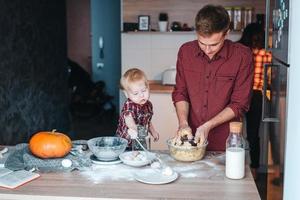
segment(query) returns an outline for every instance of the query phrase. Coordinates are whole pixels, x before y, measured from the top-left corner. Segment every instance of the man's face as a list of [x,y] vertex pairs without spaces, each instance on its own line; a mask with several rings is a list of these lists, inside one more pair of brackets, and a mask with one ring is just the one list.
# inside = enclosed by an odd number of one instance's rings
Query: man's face
[[199,46],[204,53],[211,59],[212,59],[215,54],[221,49],[224,43],[225,38],[228,32],[226,33],[221,32],[219,33],[213,33],[213,34],[209,36],[205,36],[198,34],[198,42]]
[[125,94],[127,98],[131,99],[134,103],[142,105],[146,103],[149,98],[149,89],[146,85],[144,80],[140,80],[130,84],[127,91],[125,91]]

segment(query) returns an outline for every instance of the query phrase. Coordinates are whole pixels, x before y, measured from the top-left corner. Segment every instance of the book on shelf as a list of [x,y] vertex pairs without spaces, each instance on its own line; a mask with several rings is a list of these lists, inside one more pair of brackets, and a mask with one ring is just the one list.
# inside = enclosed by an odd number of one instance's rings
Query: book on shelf
[[41,176],[37,173],[29,171],[23,170],[13,171],[9,169],[5,168],[0,168],[0,187],[2,187],[12,189],[16,188],[39,177]]

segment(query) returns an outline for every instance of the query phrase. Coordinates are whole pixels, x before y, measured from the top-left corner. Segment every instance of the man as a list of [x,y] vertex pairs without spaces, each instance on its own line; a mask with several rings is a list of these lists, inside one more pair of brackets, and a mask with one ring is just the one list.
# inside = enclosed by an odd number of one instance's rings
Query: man
[[[176,109],[179,125],[178,137],[181,130],[191,129],[192,133],[195,133],[194,142],[199,142],[203,143],[208,140],[207,150],[224,151],[225,147],[226,139],[229,133],[229,121],[240,121],[242,116],[249,108],[249,104],[253,79],[253,64],[252,53],[250,49],[240,44],[234,43],[225,39],[229,32],[229,28],[230,20],[227,12],[222,6],[207,5],[200,10],[197,15],[195,21],[197,40],[185,43],[181,47],[178,53],[176,83],[172,96]],[[189,135],[190,140],[193,136]]]

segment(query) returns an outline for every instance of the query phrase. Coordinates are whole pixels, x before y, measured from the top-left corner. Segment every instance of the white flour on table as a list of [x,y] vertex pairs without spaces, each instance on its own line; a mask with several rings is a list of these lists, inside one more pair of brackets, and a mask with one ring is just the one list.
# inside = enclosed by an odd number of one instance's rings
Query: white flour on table
[[[223,179],[225,176],[225,154],[219,154],[215,155],[211,154],[208,155],[202,160],[194,162],[180,162],[175,160],[167,154],[160,154],[160,158],[167,164],[171,164],[173,170],[179,173],[181,178],[193,178],[216,179]],[[144,167],[134,167],[128,166],[124,164],[106,165],[101,165],[93,164],[91,168],[85,171],[81,171],[81,174],[96,184],[98,183],[102,183],[107,180],[111,180],[115,181],[119,180],[130,181],[134,181],[134,173],[138,172],[139,170],[143,170],[151,168],[149,165]]]
[[203,160],[192,162],[181,162],[175,161],[172,157],[167,154],[162,154],[161,156],[162,160],[166,161],[166,163],[172,163],[172,169],[179,173],[181,177],[186,178],[207,178],[211,179],[222,178],[222,180],[225,176],[225,154],[215,154],[217,155],[210,154],[206,155],[206,156]]
[[93,164],[91,168],[88,170],[80,172],[89,179],[93,181],[95,183],[100,183],[105,181],[106,180],[124,180],[133,181],[134,179],[134,173],[141,169],[137,168],[136,168],[128,166],[124,164],[106,165],[99,165]]

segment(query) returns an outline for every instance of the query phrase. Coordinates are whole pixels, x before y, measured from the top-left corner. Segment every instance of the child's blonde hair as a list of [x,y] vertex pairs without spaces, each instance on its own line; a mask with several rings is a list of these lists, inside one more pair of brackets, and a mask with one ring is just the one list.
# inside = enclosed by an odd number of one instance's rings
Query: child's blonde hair
[[128,86],[133,83],[137,81],[144,81],[147,88],[149,87],[148,81],[146,76],[144,72],[141,70],[137,68],[131,68],[125,72],[121,78],[120,82],[120,86],[122,90],[128,90]]

